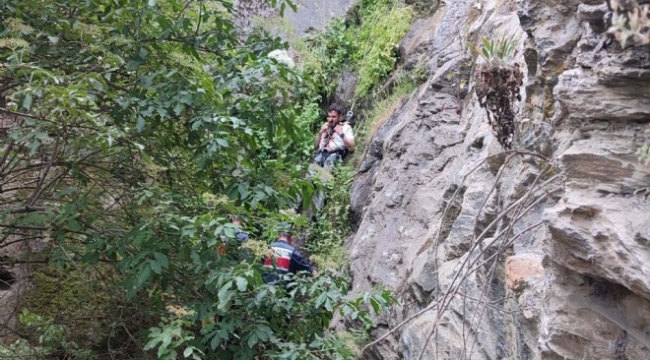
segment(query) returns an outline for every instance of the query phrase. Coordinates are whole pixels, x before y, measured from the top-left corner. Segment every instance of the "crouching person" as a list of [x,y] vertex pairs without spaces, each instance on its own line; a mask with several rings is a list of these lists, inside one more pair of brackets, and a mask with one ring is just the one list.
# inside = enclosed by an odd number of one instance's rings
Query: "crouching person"
[[290,273],[295,274],[302,271],[306,271],[310,276],[316,276],[316,272],[306,258],[296,248],[292,246],[292,242],[293,230],[290,224],[282,223],[279,227],[279,233],[277,241],[270,245],[272,251],[271,255],[264,259],[264,266],[267,271],[264,275],[264,279],[266,283],[278,281],[282,275]]
[[343,113],[343,108],[335,104],[329,107],[327,113],[327,122],[321,128],[315,140],[317,150],[317,154],[313,162],[319,165],[330,173],[336,162],[340,160],[347,152],[353,152],[355,147],[354,135],[350,124],[342,121]]

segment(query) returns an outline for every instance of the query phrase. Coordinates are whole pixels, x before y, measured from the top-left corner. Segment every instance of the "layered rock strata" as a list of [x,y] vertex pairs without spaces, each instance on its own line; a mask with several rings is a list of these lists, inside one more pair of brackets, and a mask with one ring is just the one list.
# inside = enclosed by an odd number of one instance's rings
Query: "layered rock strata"
[[[353,188],[352,207],[359,222],[358,230],[349,245],[355,292],[381,285],[391,288],[401,301],[379,322],[375,337],[386,335],[385,339],[364,352],[363,358],[388,359],[650,359],[650,200],[644,197],[650,190],[650,167],[639,163],[635,152],[650,136],[650,54],[646,47],[622,47],[606,35],[608,8],[604,1],[502,0],[471,1],[461,0],[442,4],[432,17],[420,19],[401,47],[406,50],[405,64],[424,57],[428,60],[429,80],[400,104],[382,126],[369,145]],[[477,85],[471,69],[478,59],[467,49],[467,41],[477,43],[482,36],[493,39],[512,35],[518,47],[507,63],[524,71],[524,81],[517,113],[513,151],[503,152],[473,92]],[[469,83],[468,96],[462,96],[461,82]]]

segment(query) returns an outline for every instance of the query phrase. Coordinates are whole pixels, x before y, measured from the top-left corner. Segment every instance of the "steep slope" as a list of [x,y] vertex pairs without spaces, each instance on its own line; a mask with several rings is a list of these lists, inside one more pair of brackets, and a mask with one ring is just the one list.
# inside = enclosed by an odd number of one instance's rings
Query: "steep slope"
[[[395,290],[402,303],[380,323],[375,337],[387,336],[369,347],[363,357],[390,359],[650,359],[650,259],[650,202],[640,195],[650,183],[649,168],[639,163],[635,151],[648,140],[650,112],[650,58],[646,47],[623,48],[605,36],[608,9],[603,1],[499,0],[474,1],[464,0],[443,3],[433,16],[418,21],[402,45],[408,60],[423,54],[428,57],[429,80],[403,102],[379,130],[369,146],[353,188],[352,205],[361,222],[349,248],[355,292],[380,284]],[[513,139],[513,151],[504,152],[488,124],[486,110],[480,107],[475,94],[477,79],[472,72],[478,60],[465,46],[483,36],[493,39],[512,35],[518,44],[513,61],[524,74]],[[470,83],[466,98],[460,84]]]

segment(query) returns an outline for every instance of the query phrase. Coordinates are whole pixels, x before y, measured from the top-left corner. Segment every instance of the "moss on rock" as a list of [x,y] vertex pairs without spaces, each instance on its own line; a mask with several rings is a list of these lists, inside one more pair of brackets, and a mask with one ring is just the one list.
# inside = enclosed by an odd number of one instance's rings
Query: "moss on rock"
[[[99,281],[97,273],[94,269],[82,269],[78,270],[73,268],[60,269],[52,265],[34,267],[31,280],[32,288],[27,294],[21,307],[41,316],[53,318],[55,323],[65,326],[67,340],[73,341],[82,346],[93,347],[103,342],[109,334],[108,315],[112,310],[115,299],[111,295],[108,288]],[[26,331],[31,336],[38,336],[38,334],[30,334]]]

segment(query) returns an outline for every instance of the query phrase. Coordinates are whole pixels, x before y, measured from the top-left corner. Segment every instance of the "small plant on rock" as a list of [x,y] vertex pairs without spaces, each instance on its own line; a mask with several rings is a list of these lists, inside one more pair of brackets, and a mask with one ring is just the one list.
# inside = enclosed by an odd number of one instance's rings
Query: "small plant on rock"
[[486,109],[488,116],[488,121],[501,145],[506,149],[511,149],[514,131],[514,120],[516,113],[514,103],[522,100],[519,89],[523,82],[523,75],[518,64],[508,64],[508,60],[515,54],[516,42],[513,37],[507,39],[504,35],[500,40],[493,40],[483,37],[479,46],[470,45],[471,50],[485,60],[475,66],[475,74],[477,78],[476,91],[480,106]]
[[641,45],[645,45],[650,44],[650,4],[643,4],[639,5],[639,2],[635,1],[608,0],[607,2],[611,17],[611,27],[608,29],[608,33],[613,35],[624,50],[628,44]]
[[480,48],[470,43],[470,49],[478,55],[484,58],[486,62],[494,64],[497,63],[502,63],[508,59],[513,55],[516,48],[516,41],[512,38],[506,38],[504,35],[502,38],[496,41],[485,37],[482,38]]

